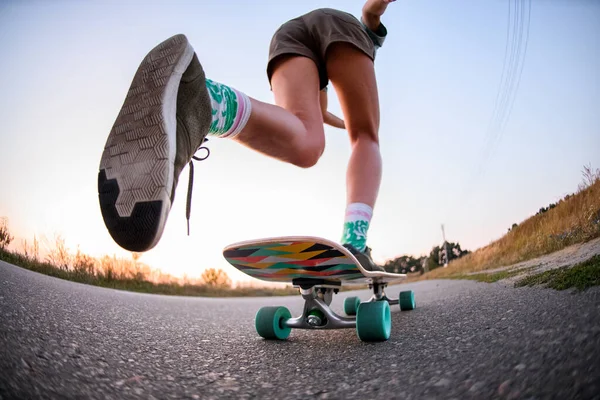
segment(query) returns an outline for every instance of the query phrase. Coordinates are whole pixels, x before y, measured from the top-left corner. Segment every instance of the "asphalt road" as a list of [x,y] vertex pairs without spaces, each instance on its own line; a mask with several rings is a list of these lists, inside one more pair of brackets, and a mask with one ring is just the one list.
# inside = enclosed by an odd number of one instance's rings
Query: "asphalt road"
[[[0,262],[0,399],[27,398],[118,398],[167,399],[256,398],[425,399],[446,398],[600,399],[600,289],[577,294],[538,288],[515,289],[501,285],[460,281],[431,281],[390,287],[387,294],[395,296],[402,288],[416,291],[417,310],[404,312],[392,307],[392,338],[385,343],[361,343],[353,330],[317,331],[294,330],[286,342],[265,341],[255,333],[253,323],[255,313],[261,305],[287,305],[293,314],[301,312],[301,297],[220,299],[173,297],[130,293],[82,285],[41,275]],[[333,308],[340,312],[345,294],[334,297]],[[365,300],[369,293],[358,292]]]

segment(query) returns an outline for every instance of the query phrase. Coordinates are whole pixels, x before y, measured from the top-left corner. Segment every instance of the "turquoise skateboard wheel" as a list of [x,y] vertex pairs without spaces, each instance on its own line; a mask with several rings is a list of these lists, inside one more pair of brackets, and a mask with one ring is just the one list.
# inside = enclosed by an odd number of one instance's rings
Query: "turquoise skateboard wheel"
[[354,297],[349,297],[344,300],[344,310],[345,314],[349,316],[353,316],[356,315],[358,307],[359,306],[361,302],[359,297],[353,296]]
[[360,340],[368,342],[377,341],[384,341],[389,339],[391,332],[391,314],[389,304],[387,301],[378,301],[376,302],[362,302],[358,307],[356,318],[356,328],[357,334]]
[[291,328],[285,326],[285,321],[291,318],[291,312],[285,307],[262,307],[257,313],[255,319],[255,325],[257,333],[262,337],[266,339],[275,339],[282,340],[287,339],[291,332]]
[[413,310],[416,308],[415,296],[413,291],[402,291],[399,295],[399,302],[400,308],[402,311]]

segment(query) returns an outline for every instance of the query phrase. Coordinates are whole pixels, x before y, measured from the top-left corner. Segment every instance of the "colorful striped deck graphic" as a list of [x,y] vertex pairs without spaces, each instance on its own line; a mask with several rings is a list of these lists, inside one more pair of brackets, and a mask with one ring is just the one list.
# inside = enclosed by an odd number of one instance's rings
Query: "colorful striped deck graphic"
[[354,281],[360,283],[367,280],[355,264],[354,260],[335,247],[333,243],[300,240],[278,241],[263,240],[265,241],[248,242],[239,246],[230,246],[223,251],[224,257],[231,265],[252,277],[266,281],[275,282],[289,282],[297,278],[312,278],[338,282]]

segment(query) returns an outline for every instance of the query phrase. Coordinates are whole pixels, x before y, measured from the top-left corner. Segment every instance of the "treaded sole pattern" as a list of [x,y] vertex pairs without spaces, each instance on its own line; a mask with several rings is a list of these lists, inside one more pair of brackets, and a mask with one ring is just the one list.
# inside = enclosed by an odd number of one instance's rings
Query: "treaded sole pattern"
[[162,234],[171,205],[171,196],[176,146],[176,101],[179,82],[193,55],[193,50],[184,35],[177,35],[166,40],[151,50],[141,63],[134,77],[126,98],[107,140],[101,160],[98,177],[99,203],[106,227],[117,244],[130,251],[145,251],[155,246]]

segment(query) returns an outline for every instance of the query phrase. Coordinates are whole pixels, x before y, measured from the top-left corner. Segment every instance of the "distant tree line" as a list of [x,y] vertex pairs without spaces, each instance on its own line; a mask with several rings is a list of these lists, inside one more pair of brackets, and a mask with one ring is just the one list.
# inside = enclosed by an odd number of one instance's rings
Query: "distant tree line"
[[[427,256],[416,257],[404,255],[388,261],[383,265],[386,272],[399,273],[423,272],[429,269],[429,271],[444,265],[447,258],[448,262],[470,253],[470,250],[463,250],[459,243],[445,242],[442,245],[433,247]],[[446,255],[446,248],[448,252]]]

